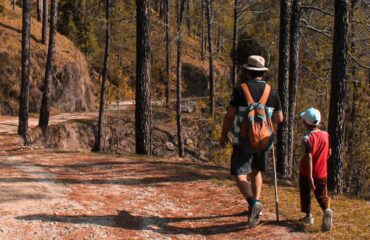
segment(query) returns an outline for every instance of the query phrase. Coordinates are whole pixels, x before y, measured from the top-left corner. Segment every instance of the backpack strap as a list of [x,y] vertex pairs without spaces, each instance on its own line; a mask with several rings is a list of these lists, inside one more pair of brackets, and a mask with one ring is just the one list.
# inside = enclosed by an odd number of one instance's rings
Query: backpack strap
[[246,83],[243,83],[240,85],[242,89],[243,90],[244,96],[248,104],[249,105],[254,103],[254,101],[251,95],[248,87]]
[[266,83],[265,88],[260,100],[259,101],[260,104],[266,105],[266,103],[270,94],[271,90],[271,87],[268,83],[267,85]]

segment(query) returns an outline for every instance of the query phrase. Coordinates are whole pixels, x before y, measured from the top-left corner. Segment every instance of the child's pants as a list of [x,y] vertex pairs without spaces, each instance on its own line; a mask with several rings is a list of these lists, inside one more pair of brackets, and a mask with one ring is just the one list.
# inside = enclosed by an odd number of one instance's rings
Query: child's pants
[[[314,178],[314,182],[316,189],[314,192],[316,198],[320,206],[323,211],[328,208],[330,207],[330,199],[328,195],[327,186],[327,179],[325,178]],[[300,191],[301,207],[301,211],[307,214],[311,213],[311,191],[309,183],[308,177],[307,177],[300,175],[299,181]]]

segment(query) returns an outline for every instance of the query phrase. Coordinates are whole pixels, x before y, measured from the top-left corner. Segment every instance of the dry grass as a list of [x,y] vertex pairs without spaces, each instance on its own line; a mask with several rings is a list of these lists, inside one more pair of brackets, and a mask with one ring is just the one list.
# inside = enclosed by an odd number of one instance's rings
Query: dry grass
[[[279,201],[280,217],[284,220],[292,221],[297,223],[296,230],[306,233],[309,238],[316,239],[370,239],[370,203],[361,199],[340,195],[335,196],[331,198],[331,207],[334,211],[333,228],[331,232],[322,232],[321,228],[322,212],[315,198],[312,195],[312,213],[315,219],[315,223],[311,226],[300,223],[299,219],[305,215],[300,212],[300,207],[299,190],[297,184],[294,186],[285,186],[279,183],[278,189],[279,197]],[[230,194],[234,194],[236,198],[239,198],[239,193],[232,179],[228,174],[228,170],[208,168],[205,166],[199,166],[186,169],[198,175],[215,176],[209,180],[218,186],[226,188]],[[263,179],[267,182],[263,185],[262,196],[261,200],[264,204],[264,208],[269,212],[275,213],[275,200],[274,189],[271,180],[267,178]]]
[[[1,88],[0,101],[8,102],[12,105],[17,105],[20,91],[20,87],[19,83],[21,71],[21,30],[22,24],[21,9],[17,7],[15,11],[12,10],[11,1],[0,0],[0,5],[4,7],[3,11],[0,15],[0,56],[1,60],[0,71],[0,84]],[[42,24],[32,17],[31,22],[31,41],[30,45],[31,49],[31,85],[30,100],[34,105],[38,103],[41,96],[41,89],[43,82],[45,71],[45,66],[47,54],[47,45],[41,44],[41,32]],[[54,63],[55,69],[55,75],[64,72],[66,66],[73,66],[75,72],[79,73],[78,77],[81,83],[89,86],[92,85],[89,74],[88,64],[84,56],[74,44],[64,36],[57,34],[56,43],[56,47]],[[69,84],[63,82],[62,84]]]

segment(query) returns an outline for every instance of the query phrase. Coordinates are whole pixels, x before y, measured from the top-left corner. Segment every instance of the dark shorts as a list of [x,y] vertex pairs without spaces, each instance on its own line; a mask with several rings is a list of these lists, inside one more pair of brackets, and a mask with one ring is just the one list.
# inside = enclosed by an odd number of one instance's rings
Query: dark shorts
[[244,153],[244,152],[238,145],[234,145],[232,154],[231,159],[231,175],[237,176],[240,175],[246,175],[252,172],[252,169],[255,169],[264,172],[267,164],[268,155],[268,151],[258,152],[260,153],[248,154]]

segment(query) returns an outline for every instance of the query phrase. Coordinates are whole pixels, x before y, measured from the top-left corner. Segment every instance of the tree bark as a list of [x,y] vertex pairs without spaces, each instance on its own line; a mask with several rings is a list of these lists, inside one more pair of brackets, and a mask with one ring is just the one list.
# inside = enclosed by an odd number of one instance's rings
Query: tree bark
[[221,40],[222,31],[221,26],[218,26],[217,31],[217,43],[216,41],[217,45],[216,47],[217,51],[217,54],[220,52]]
[[150,155],[151,153],[151,138],[152,118],[150,82],[151,84],[150,72],[151,68],[150,57],[150,0],[136,0],[137,12],[136,11],[137,22],[136,63],[136,97],[135,120],[136,153]]
[[22,9],[22,60],[21,83],[20,95],[19,114],[19,118],[18,133],[23,139],[26,145],[28,144],[27,140],[28,124],[29,100],[29,93],[30,87],[29,89],[30,79],[30,41],[31,19],[31,0],[23,0]]
[[280,24],[279,47],[279,66],[278,87],[278,91],[279,95],[282,105],[282,109],[284,117],[284,121],[279,125],[277,135],[277,154],[278,170],[282,177],[286,178],[290,177],[291,171],[291,166],[289,166],[288,157],[288,123],[287,119],[288,113],[288,76],[289,66],[288,62],[289,46],[289,0],[280,0]]
[[42,43],[45,44],[46,44],[47,40],[47,36],[48,20],[48,2],[47,0],[43,0],[43,9],[42,26]]
[[335,14],[334,33],[333,44],[332,67],[331,89],[330,104],[329,124],[328,128],[330,136],[332,152],[331,160],[329,161],[328,182],[329,189],[336,193],[342,193],[342,170],[343,164],[344,136],[345,102],[346,90],[347,60],[347,49],[348,27],[348,4],[347,0],[334,0]]
[[205,15],[205,1],[203,0],[201,2],[201,16],[202,14],[201,21],[201,59],[203,63],[205,59],[205,47],[206,49],[205,43],[206,43],[204,31],[205,31],[204,23]]
[[299,46],[300,30],[299,26],[300,20],[300,0],[293,0],[292,5],[292,12],[290,26],[290,55],[289,59],[290,63],[289,70],[289,103],[288,132],[288,159],[289,165],[292,169],[290,173],[291,174],[293,173],[294,159],[294,132],[295,124],[296,102],[297,88],[299,77]]
[[186,13],[187,11],[186,20],[186,26],[187,28],[189,38],[191,35],[191,22],[190,13],[191,7],[191,3],[190,1],[192,0],[186,0]]
[[233,37],[232,56],[232,80],[231,78],[232,87],[235,88],[237,81],[237,71],[238,73],[237,59],[238,41],[239,35],[238,24],[239,20],[238,13],[238,7],[239,5],[238,0],[234,0],[234,16],[233,33]]
[[42,0],[37,0],[37,18],[40,23],[42,19],[42,13],[40,1]]
[[213,19],[212,8],[212,0],[206,0],[207,8],[207,21],[208,37],[209,57],[209,76],[210,96],[210,114],[213,118],[214,116],[214,108],[215,110],[214,103],[215,88],[214,83],[214,71],[213,54],[212,35],[212,23]]
[[184,14],[185,0],[181,0],[180,10],[178,20],[178,41],[177,62],[177,85],[177,109],[176,113],[177,117],[177,123],[178,143],[179,156],[184,158],[184,146],[182,132],[182,118],[181,97],[181,93],[182,71],[182,58],[181,60],[182,54],[182,33],[183,35],[182,29]]
[[164,0],[164,6],[165,16],[164,14],[165,22],[165,31],[166,37],[165,35],[166,41],[166,80],[167,78],[166,85],[167,83],[166,90],[166,107],[169,108],[170,106],[170,85],[171,77],[170,73],[171,67],[171,54],[170,25],[170,20],[169,22],[170,16],[169,7],[170,5],[169,0]]
[[53,71],[52,71],[54,59],[55,52],[56,38],[57,28],[58,6],[58,0],[51,0],[51,14],[50,25],[49,42],[47,59],[44,82],[42,99],[39,118],[39,126],[42,130],[43,134],[46,135],[47,131],[50,113],[50,103],[51,87],[53,75]]
[[108,78],[108,69],[109,63],[110,45],[111,31],[110,12],[110,0],[105,0],[105,15],[106,27],[105,50],[103,67],[102,76],[101,91],[100,98],[99,113],[98,126],[98,130],[95,145],[93,150],[96,151],[101,151],[102,149],[102,140],[101,142],[102,137],[103,125],[104,109],[105,103],[106,89],[106,85]]
[[165,1],[168,1],[166,0],[160,0],[160,4],[159,2],[160,6],[159,13],[159,18],[162,19],[165,15]]

